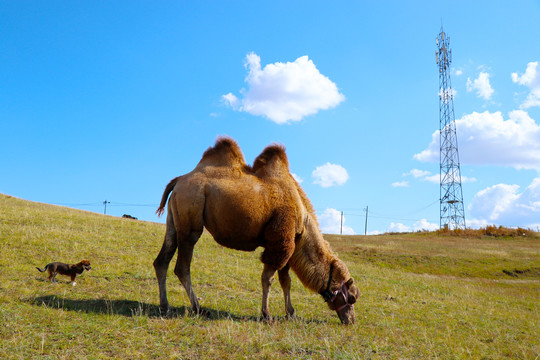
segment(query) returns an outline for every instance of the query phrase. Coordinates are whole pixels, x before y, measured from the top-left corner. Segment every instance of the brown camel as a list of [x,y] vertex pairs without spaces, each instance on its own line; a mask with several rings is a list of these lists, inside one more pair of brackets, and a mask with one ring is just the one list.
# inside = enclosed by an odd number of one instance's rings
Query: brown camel
[[290,293],[291,279],[289,273],[290,267],[306,287],[322,295],[330,309],[336,311],[342,323],[349,324],[354,322],[355,315],[353,305],[360,294],[346,266],[332,251],[320,232],[313,207],[302,189],[290,174],[288,160],[283,147],[278,145],[268,146],[255,160],[253,167],[247,166],[238,144],[230,138],[218,138],[214,147],[209,148],[193,171],[172,180],[166,187],[157,214],[161,215],[169,197],[164,243],[154,265],[159,286],[161,310],[168,311],[169,307],[166,291],[166,275],[169,264],[178,247],[179,252],[175,272],[188,294],[192,308],[197,313],[201,313],[201,308],[193,290],[190,275],[190,266],[194,247],[205,227],[219,244],[236,250],[253,251],[259,246],[264,248],[261,258],[264,268],[262,274],[262,317],[269,320],[268,295],[276,270],[284,293],[286,314],[291,318],[295,312],[291,302]]

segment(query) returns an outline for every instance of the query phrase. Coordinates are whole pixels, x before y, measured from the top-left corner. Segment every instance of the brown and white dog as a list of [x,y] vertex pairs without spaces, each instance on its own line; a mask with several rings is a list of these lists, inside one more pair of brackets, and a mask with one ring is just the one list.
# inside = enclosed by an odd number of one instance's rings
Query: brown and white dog
[[59,262],[53,262],[46,265],[44,269],[40,269],[39,267],[35,267],[41,272],[48,271],[49,275],[48,279],[53,283],[57,282],[55,278],[58,273],[62,275],[66,275],[71,277],[71,281],[73,286],[77,285],[75,281],[77,274],[82,274],[84,270],[90,271],[91,269],[90,262],[87,260],[83,260],[76,264],[67,264]]

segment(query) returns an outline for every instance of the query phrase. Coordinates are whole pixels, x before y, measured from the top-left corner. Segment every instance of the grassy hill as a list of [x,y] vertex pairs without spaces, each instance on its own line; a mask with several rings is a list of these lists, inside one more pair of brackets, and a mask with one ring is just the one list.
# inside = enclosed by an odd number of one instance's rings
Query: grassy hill
[[[79,358],[162,359],[236,358],[377,359],[415,358],[534,359],[540,356],[539,326],[540,322],[540,235],[532,232],[515,236],[482,236],[475,234],[457,236],[422,233],[369,236],[325,236],[347,264],[362,292],[356,306],[356,325],[341,326],[337,316],[328,310],[320,296],[307,291],[293,274],[292,299],[299,318],[286,320],[281,290],[277,280],[271,290],[270,309],[276,319],[273,323],[259,322],[261,293],[259,251],[247,253],[221,248],[205,233],[196,246],[192,268],[194,287],[202,306],[211,313],[207,318],[189,314],[189,300],[173,272],[174,258],[168,277],[169,300],[175,314],[169,318],[160,317],[158,309],[158,290],[152,264],[161,246],[165,225],[125,219],[31,202],[0,194],[0,359],[75,359]],[[59,283],[51,284],[34,268],[52,261],[77,262],[84,258],[91,260],[93,271],[78,277],[76,286],[70,286],[68,278],[58,276]]]

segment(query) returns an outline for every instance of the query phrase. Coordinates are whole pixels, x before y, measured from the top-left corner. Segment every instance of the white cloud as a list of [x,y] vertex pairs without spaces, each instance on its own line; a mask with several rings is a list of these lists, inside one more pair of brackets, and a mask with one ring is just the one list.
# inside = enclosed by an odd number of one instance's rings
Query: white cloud
[[462,174],[461,178],[461,182],[464,183],[472,183],[477,181],[478,180],[474,177],[470,177],[464,176]]
[[425,219],[421,219],[413,224],[413,231],[434,231],[439,229],[439,224],[431,223],[429,222]]
[[349,177],[349,176],[345,168],[340,165],[332,164],[328,162],[328,163],[318,167],[313,171],[312,176],[315,178],[314,183],[319,185],[323,187],[330,187],[336,185],[341,185],[345,184]]
[[[318,218],[322,233],[333,234],[340,234],[341,228],[341,212],[337,210],[332,208],[327,208]],[[343,215],[343,226],[342,230],[344,235],[353,235],[355,234],[354,230],[350,227],[345,225],[346,218]]]
[[424,181],[432,183],[439,184],[440,184],[440,174],[437,174],[433,175],[426,176],[421,180]]
[[457,76],[461,76],[463,73],[464,72],[460,69],[459,69],[455,71],[455,75]]
[[393,187],[409,187],[409,182],[407,181],[402,181],[400,182],[395,182],[390,185]]
[[[427,176],[421,179],[423,181],[439,184],[440,184],[440,174],[437,174],[433,175]],[[478,180],[474,177],[470,177],[462,175],[461,176],[461,183],[472,183],[477,181]]]
[[[423,170],[416,169],[412,169],[412,170],[408,172],[403,174],[403,176],[407,176],[412,175],[416,179],[427,182],[438,184],[440,183],[440,175],[438,174],[431,175],[431,172]],[[461,175],[461,183],[471,183],[477,181],[477,179],[473,177],[468,177]],[[399,187],[400,184],[403,187],[410,185],[408,181],[403,181],[401,182],[396,182],[391,185],[394,187]]]
[[386,232],[391,233],[406,232],[410,232],[411,230],[411,228],[401,223],[397,223],[391,222],[391,223],[387,229]]
[[493,221],[499,218],[500,214],[520,197],[516,194],[519,189],[518,185],[499,184],[487,188],[478,192],[474,197],[469,206],[469,210],[490,221]]
[[440,229],[438,224],[428,222],[425,218],[415,222],[412,227],[405,225],[401,223],[397,223],[391,222],[386,231],[386,232],[391,233],[407,232],[416,231],[434,231]]
[[245,68],[249,71],[245,80],[249,89],[240,91],[244,98],[240,99],[231,93],[222,96],[223,101],[237,111],[243,111],[258,116],[263,116],[279,124],[300,120],[304,117],[336,106],[346,98],[340,93],[336,85],[327,77],[321,74],[313,62],[306,56],[300,57],[293,62],[268,64],[261,69],[261,58],[253,52],[246,56]]
[[513,82],[522,85],[526,86],[531,90],[527,97],[524,103],[520,106],[523,110],[535,106],[540,106],[540,69],[538,69],[538,62],[529,62],[525,72],[522,76],[517,73],[512,73],[511,76]]
[[294,173],[291,173],[292,177],[296,180],[298,184],[301,184],[303,181],[303,179]]
[[520,192],[520,188],[518,185],[498,184],[479,191],[474,197],[468,207],[473,219],[473,223],[528,227],[535,228],[540,221],[540,178],[536,177],[532,182],[524,191]]
[[466,227],[476,229],[485,228],[486,226],[493,225],[493,223],[491,223],[484,219],[468,219],[467,217],[466,222]]
[[[491,113],[487,111],[482,113],[474,112],[459,119],[456,122],[460,160],[462,164],[481,165],[490,165],[509,166],[518,169],[534,169],[540,172],[540,126],[525,111],[516,110],[509,113],[509,117],[506,121],[500,112]],[[414,155],[415,159],[426,162],[439,162],[439,131],[432,133],[432,140],[427,149]]]
[[430,174],[430,172],[428,171],[421,170],[417,169],[413,169],[409,172],[402,175],[404,176],[411,175],[415,178],[419,178],[424,177]]
[[234,94],[230,93],[227,94],[223,95],[222,96],[222,100],[227,104],[233,108],[235,110],[237,110],[238,109],[240,105],[240,101],[239,100]]
[[477,96],[486,99],[484,100],[489,100],[494,91],[491,86],[489,79],[491,74],[484,72],[480,72],[478,78],[472,81],[468,77],[466,85],[468,93],[469,92],[476,90]]

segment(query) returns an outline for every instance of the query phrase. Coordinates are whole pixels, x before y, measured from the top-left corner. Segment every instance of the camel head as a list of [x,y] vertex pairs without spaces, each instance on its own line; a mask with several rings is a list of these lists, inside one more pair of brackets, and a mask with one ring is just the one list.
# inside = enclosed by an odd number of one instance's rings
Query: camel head
[[359,296],[359,290],[357,286],[353,284],[353,280],[351,277],[347,282],[343,282],[340,288],[334,292],[332,297],[327,302],[330,309],[336,311],[341,323],[345,325],[354,324],[355,318],[354,304]]

